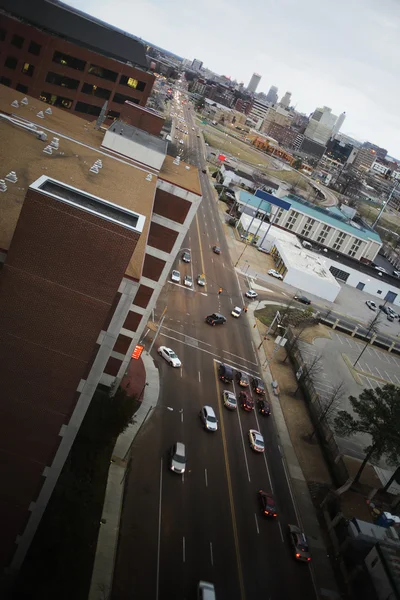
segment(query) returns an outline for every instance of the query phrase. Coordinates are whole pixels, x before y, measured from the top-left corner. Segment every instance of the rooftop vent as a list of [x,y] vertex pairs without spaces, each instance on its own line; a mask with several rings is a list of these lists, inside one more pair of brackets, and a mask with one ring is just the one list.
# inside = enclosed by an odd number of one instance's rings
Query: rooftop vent
[[40,118],[44,118],[44,114],[43,111],[39,111],[36,116]]
[[50,115],[52,114],[52,110],[49,106],[45,111],[46,114]]
[[0,180],[0,192],[5,192],[7,189],[7,184],[6,186],[5,180],[1,179]]
[[103,160],[99,159],[97,160],[96,160],[94,164],[100,169],[103,167],[102,161]]
[[25,97],[21,100],[21,104],[24,105],[28,105],[28,99]]
[[4,178],[8,181],[12,183],[16,183],[18,180],[18,179],[15,172],[14,171],[10,171],[12,172],[8,173],[6,177]]
[[19,104],[17,100],[14,100],[11,104],[12,107],[19,108]]
[[152,181],[152,175],[150,172],[146,177],[146,181]]
[[95,174],[98,174],[99,172],[99,167],[95,164],[93,164],[91,168],[90,167],[89,172],[91,172]]
[[45,153],[51,155],[52,155],[52,147],[49,145],[48,145],[43,149],[43,153]]

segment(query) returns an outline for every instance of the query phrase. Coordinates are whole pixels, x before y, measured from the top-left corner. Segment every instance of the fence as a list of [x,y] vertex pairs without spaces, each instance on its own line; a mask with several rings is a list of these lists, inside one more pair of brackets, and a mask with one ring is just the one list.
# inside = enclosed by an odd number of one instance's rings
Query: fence
[[349,474],[338,446],[335,440],[334,434],[326,418],[321,418],[324,408],[321,402],[321,398],[315,388],[311,377],[307,375],[306,363],[303,359],[295,337],[290,327],[286,333],[287,340],[286,348],[297,374],[301,366],[303,368],[303,372],[299,379],[299,386],[303,393],[312,423],[315,429],[320,445],[334,482],[338,487],[344,484],[349,478]]

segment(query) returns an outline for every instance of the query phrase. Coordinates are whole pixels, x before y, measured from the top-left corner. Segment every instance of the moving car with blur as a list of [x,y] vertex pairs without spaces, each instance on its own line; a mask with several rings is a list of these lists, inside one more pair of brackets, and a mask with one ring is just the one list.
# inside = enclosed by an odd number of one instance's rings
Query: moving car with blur
[[299,527],[295,525],[289,524],[288,527],[288,532],[289,542],[292,548],[293,553],[296,560],[303,562],[307,562],[311,561],[311,557],[308,544],[306,537]]
[[264,446],[264,439],[262,435],[259,431],[252,429],[250,429],[248,435],[249,435],[249,439],[250,445],[253,450],[257,452],[264,452],[265,447]]
[[182,367],[181,366],[181,362],[175,352],[171,349],[165,346],[160,346],[157,351],[159,355],[163,357],[170,365],[176,368]]
[[272,494],[268,492],[264,492],[263,490],[258,490],[258,498],[262,514],[268,517],[277,517],[277,509],[275,500]]

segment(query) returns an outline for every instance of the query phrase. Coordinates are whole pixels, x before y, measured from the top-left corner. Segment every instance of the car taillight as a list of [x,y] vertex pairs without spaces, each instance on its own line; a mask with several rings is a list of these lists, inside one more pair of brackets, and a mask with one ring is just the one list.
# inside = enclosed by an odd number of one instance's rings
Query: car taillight
[[300,558],[300,554],[298,553],[296,553],[296,558]]
[[278,515],[275,513],[272,515],[275,517]]
[[308,556],[307,561],[310,561],[312,559],[309,557]]
[[269,512],[270,511],[265,510],[265,512],[264,510],[265,514],[267,514],[268,516]]

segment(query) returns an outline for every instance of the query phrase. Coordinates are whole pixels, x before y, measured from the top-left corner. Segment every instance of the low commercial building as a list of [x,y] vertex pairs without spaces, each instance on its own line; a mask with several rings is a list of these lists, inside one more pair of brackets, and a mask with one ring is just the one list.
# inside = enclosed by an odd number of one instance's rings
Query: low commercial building
[[166,155],[167,142],[155,133],[163,126],[160,118],[131,104],[125,108],[130,123],[141,123],[145,129],[116,120],[109,129],[101,129],[69,112],[44,106],[43,102],[0,85],[0,162],[2,169],[0,180],[0,339],[0,379],[2,383],[2,400],[0,404],[0,502],[2,509],[0,516],[0,568],[19,569],[39,524],[83,419],[98,386],[111,391],[117,387],[127,368],[201,200],[201,190],[197,168]]

